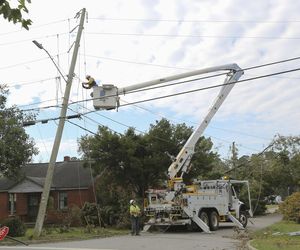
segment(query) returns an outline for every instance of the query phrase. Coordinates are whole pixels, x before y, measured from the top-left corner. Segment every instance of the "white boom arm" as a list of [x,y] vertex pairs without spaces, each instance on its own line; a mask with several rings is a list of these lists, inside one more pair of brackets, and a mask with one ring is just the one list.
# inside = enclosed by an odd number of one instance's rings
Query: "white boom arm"
[[220,107],[238,79],[243,75],[243,70],[236,64],[229,64],[225,65],[207,68],[188,72],[162,78],[150,81],[148,81],[121,88],[117,88],[115,85],[109,85],[97,86],[93,88],[93,102],[95,109],[114,109],[118,107],[118,94],[125,94],[131,91],[148,87],[193,76],[221,71],[228,71],[228,73],[225,82],[211,108],[203,121],[195,130],[177,156],[175,160],[168,169],[169,178],[172,179],[180,174],[181,178],[188,170],[189,165],[194,152],[195,145],[213,117]]
[[241,71],[241,68],[236,64],[227,64],[229,65],[225,65],[219,66],[206,68],[204,69],[196,70],[188,72],[162,78],[154,80],[144,82],[136,84],[121,88],[118,88],[118,94],[126,94],[127,92],[152,86],[164,83],[189,77],[204,74],[220,71],[227,71],[225,70],[232,71]]
[[179,153],[174,161],[168,169],[168,174],[170,179],[172,179],[180,173],[180,177],[189,170],[190,162],[195,150],[195,146],[199,139],[211,120],[218,110],[234,86],[236,81],[243,75],[243,70],[239,68],[235,63],[230,70],[230,72],[227,76],[227,78],[224,82],[224,84],[221,89],[211,108],[209,110],[203,121],[201,123],[194,131],[187,141],[184,146]]

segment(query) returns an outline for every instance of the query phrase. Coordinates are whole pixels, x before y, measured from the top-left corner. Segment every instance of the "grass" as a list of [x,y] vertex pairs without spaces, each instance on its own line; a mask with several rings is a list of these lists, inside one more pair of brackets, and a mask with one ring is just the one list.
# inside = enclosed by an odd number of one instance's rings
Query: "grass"
[[[51,227],[44,229],[41,235],[38,239],[33,239],[32,235],[33,235],[33,228],[27,228],[25,236],[19,237],[15,237],[16,240],[22,241],[28,244],[63,241],[74,240],[82,240],[94,238],[101,238],[115,236],[128,234],[129,230],[110,228],[92,228],[88,229],[83,227],[76,227],[66,230],[62,228],[56,227]],[[0,245],[12,245],[19,244],[9,239],[5,239],[0,242]]]
[[[278,250],[276,249],[285,250],[296,250],[300,249],[300,236],[291,236],[284,234],[291,232],[300,231],[300,224],[293,222],[283,221],[274,224],[266,228],[256,232],[252,234],[253,241],[251,241],[251,245],[256,248],[260,250]],[[275,233],[280,235],[272,235]]]

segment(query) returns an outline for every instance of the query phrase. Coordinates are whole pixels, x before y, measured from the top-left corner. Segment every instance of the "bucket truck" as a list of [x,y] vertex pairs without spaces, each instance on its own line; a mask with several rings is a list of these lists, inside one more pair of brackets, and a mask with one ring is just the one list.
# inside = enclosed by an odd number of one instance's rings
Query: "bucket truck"
[[[145,215],[149,218],[143,230],[147,230],[152,226],[161,226],[184,225],[199,228],[208,233],[218,229],[220,221],[225,222],[231,221],[241,229],[246,228],[248,217],[252,215],[250,194],[248,181],[244,180],[230,180],[225,178],[216,180],[196,180],[190,185],[186,185],[183,180],[183,175],[188,172],[191,167],[191,160],[195,151],[195,146],[198,141],[211,120],[218,110],[236,83],[243,74],[243,70],[236,64],[229,64],[221,66],[207,68],[179,74],[137,84],[128,87],[118,88],[113,85],[106,85],[94,87],[93,92],[94,97],[93,102],[95,109],[116,109],[119,105],[119,95],[128,93],[135,90],[145,88],[159,84],[198,75],[219,72],[226,72],[226,78],[214,102],[203,120],[194,131],[171,164],[168,169],[168,184],[166,189],[160,190],[156,190],[152,189],[147,191],[147,197],[144,208]],[[249,209],[238,198],[234,186],[236,185],[246,185],[248,194]]]

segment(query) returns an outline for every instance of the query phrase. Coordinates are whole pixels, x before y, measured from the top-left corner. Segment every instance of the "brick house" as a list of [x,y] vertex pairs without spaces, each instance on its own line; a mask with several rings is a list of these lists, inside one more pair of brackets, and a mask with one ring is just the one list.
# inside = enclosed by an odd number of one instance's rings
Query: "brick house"
[[[18,216],[25,222],[35,222],[38,211],[41,195],[48,167],[48,163],[34,163],[22,167],[23,178],[17,181],[12,180],[2,177],[0,179],[0,221],[11,216]],[[48,211],[47,216],[51,223],[58,222],[59,218],[55,218],[55,212],[63,212],[75,205],[81,208],[85,202],[95,202],[93,187],[93,180],[89,168],[84,168],[82,161],[75,160],[77,161],[70,160],[70,157],[65,157],[64,161],[56,163],[53,178],[50,194],[49,203],[52,207]]]

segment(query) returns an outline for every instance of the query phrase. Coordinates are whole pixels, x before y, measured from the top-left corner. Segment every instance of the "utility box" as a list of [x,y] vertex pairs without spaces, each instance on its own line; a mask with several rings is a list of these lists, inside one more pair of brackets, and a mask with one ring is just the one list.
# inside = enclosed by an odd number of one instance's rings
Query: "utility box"
[[118,92],[117,87],[111,84],[106,84],[108,85],[97,86],[93,87],[93,104],[95,109],[98,110],[102,109],[107,110],[109,110],[117,108],[118,104]]

